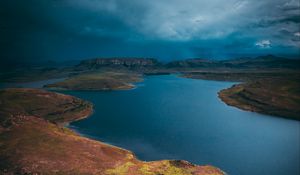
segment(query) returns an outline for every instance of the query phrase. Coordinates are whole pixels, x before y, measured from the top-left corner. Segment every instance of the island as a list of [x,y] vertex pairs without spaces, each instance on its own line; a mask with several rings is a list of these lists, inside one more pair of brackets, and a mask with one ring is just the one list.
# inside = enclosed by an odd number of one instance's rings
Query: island
[[39,89],[12,88],[0,90],[0,147],[0,174],[86,174],[115,175],[156,175],[160,174],[169,175],[222,175],[226,174],[217,168],[207,165],[203,166],[195,165],[186,161],[180,160],[166,160],[146,162],[138,160],[132,152],[104,143],[86,138],[79,135],[65,126],[70,122],[88,117],[93,111],[93,105],[86,101],[71,96]]

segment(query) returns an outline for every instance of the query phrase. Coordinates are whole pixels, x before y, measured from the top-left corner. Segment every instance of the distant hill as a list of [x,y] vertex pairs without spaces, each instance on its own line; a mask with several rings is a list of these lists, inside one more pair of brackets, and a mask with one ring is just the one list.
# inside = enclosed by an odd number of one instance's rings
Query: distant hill
[[97,69],[106,67],[113,68],[127,68],[132,69],[141,68],[154,67],[160,65],[160,64],[156,59],[150,58],[97,58],[95,59],[85,60],[80,62],[80,64],[76,66],[76,69],[82,70],[83,69]]
[[99,58],[81,61],[81,63],[76,66],[76,70],[93,70],[103,68],[115,68],[130,69],[132,70],[137,69],[141,70],[142,69],[152,70],[153,69],[176,70],[183,71],[181,70],[198,69],[219,69],[234,70],[241,69],[245,70],[264,69],[294,69],[300,69],[300,59],[289,59],[281,57],[270,55],[261,56],[254,58],[248,58],[250,57],[233,59],[223,60],[195,59],[190,59],[174,61],[164,64],[155,59],[151,58]]
[[223,65],[218,62],[213,60],[203,59],[189,59],[185,60],[173,61],[166,64],[165,67],[170,68],[205,68],[220,67]]
[[279,57],[271,55],[267,55],[265,56],[261,56],[254,58],[243,58],[228,60],[221,61],[218,63],[220,63],[227,67],[232,68],[244,68],[242,69],[249,68],[273,68],[271,69],[279,68],[292,69],[296,69],[300,68],[300,60],[298,59],[289,59],[281,57]]
[[234,69],[262,69],[260,68],[269,69],[300,69],[300,60],[298,59],[289,59],[275,56],[271,55],[267,55],[265,56],[261,56],[254,58],[241,58],[224,60],[218,61],[219,60],[197,59],[192,59],[176,61],[171,62],[165,65],[166,67],[171,68],[206,68],[210,69],[213,68]]

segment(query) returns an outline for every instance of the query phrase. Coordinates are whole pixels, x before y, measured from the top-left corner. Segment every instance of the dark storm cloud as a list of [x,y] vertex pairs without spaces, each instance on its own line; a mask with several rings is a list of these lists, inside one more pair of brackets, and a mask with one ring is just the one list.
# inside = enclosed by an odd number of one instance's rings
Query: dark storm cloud
[[298,15],[290,16],[285,18],[279,21],[282,22],[287,22],[300,23],[300,14]]
[[180,0],[130,0],[16,0],[1,0],[0,5],[1,20],[0,29],[0,41],[1,51],[0,55],[2,60],[71,59],[85,58],[101,56],[105,57],[114,56],[135,56],[156,57],[164,59],[175,59],[187,57],[229,57],[239,55],[273,53],[282,54],[299,55],[300,9],[299,1],[295,0],[209,0],[205,1],[193,0],[184,1]]

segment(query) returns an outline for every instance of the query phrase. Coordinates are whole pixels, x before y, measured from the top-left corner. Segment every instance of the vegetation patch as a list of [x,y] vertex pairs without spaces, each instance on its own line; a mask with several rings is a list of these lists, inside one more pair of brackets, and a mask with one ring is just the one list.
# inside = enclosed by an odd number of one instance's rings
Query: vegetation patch
[[91,72],[73,76],[61,82],[59,82],[52,84],[46,85],[45,87],[49,88],[73,90],[111,90],[130,89],[135,87],[132,83],[142,81],[142,79],[141,75],[136,73],[130,72],[102,72],[96,71],[98,72]]
[[245,110],[248,110],[271,115],[279,116],[291,119],[300,120],[300,83],[299,79],[285,78],[287,79],[264,79],[232,86],[231,88],[226,89],[219,92],[219,97],[226,103],[230,105],[238,107]]
[[[0,119],[0,174],[58,174],[71,175],[75,174],[82,175],[92,174],[125,175],[152,175],[163,174],[167,175],[186,174],[190,172],[194,175],[209,175],[204,166],[182,166],[166,161],[145,162],[137,160],[131,152],[120,148],[79,136],[74,132],[67,128],[63,127],[64,123],[80,119],[92,113],[92,105],[86,101],[70,96],[42,90],[32,89],[6,89],[0,91],[0,106],[1,112]],[[220,175],[225,174],[217,168],[212,168]]]

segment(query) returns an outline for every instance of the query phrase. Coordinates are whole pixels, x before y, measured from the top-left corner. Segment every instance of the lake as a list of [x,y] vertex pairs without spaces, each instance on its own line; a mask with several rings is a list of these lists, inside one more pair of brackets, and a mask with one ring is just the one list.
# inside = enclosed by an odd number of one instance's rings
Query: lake
[[114,91],[62,91],[66,93],[94,102],[95,113],[87,119],[71,123],[70,127],[85,136],[124,148],[133,151],[140,160],[178,159],[183,159],[201,165],[212,165],[220,168],[231,175],[295,175],[300,174],[300,157],[300,122],[241,110],[237,108],[228,106],[217,97],[217,91],[229,87],[235,83],[180,78],[174,75],[148,76],[144,82],[138,83],[136,88],[132,90]]
[[136,89],[120,91],[68,92],[70,94],[94,102],[95,113],[87,119],[71,123],[70,127],[85,136],[118,146],[133,151],[140,160],[178,159],[183,159],[201,165],[210,164],[220,168],[229,174],[236,175],[286,175],[299,174],[300,136],[300,122],[291,120],[268,116],[242,110],[228,106],[217,97],[217,91],[229,87],[234,83],[179,78],[174,75],[154,76],[146,77],[145,81],[138,84]]

